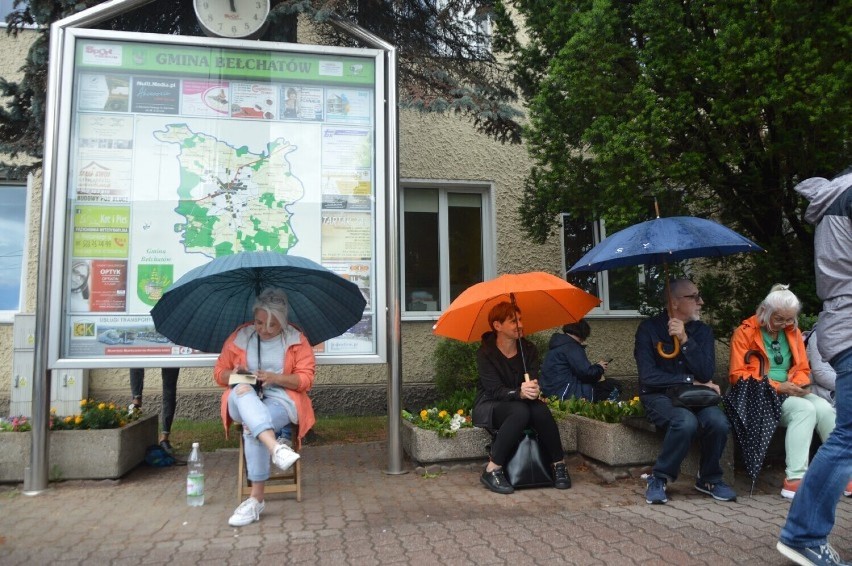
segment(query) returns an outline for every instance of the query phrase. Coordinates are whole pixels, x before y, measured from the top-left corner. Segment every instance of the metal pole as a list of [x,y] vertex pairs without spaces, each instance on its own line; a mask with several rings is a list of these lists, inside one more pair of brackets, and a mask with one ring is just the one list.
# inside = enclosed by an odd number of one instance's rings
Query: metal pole
[[402,450],[400,417],[401,411],[401,326],[399,286],[400,279],[399,240],[398,158],[399,154],[398,137],[397,48],[354,23],[334,17],[331,22],[342,30],[372,46],[384,50],[386,54],[385,87],[386,142],[386,246],[388,261],[386,281],[388,372],[388,465],[385,474],[402,474],[407,473],[402,466]]

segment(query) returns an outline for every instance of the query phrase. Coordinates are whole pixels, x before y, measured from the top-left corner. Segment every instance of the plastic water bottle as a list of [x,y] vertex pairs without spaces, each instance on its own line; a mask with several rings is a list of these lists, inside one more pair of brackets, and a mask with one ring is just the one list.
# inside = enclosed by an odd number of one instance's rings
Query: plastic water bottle
[[194,441],[187,463],[188,471],[186,487],[187,495],[187,504],[190,506],[202,506],[204,503],[204,474],[203,461],[199,443]]

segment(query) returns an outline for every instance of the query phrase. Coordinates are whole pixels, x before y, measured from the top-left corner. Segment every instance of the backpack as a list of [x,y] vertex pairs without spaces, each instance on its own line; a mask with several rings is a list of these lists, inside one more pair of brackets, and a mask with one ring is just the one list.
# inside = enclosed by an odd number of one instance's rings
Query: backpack
[[174,457],[171,455],[159,445],[152,445],[147,447],[144,460],[147,465],[154,467],[166,467],[174,465],[176,461]]

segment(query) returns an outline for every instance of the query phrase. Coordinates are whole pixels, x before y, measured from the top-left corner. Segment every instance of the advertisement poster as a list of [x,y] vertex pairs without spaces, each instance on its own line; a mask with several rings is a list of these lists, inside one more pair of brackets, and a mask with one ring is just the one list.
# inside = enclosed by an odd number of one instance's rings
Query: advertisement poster
[[77,101],[71,110],[68,175],[68,212],[62,355],[77,358],[157,356],[193,356],[201,353],[179,346],[157,332],[149,313],[171,286],[190,270],[221,256],[263,250],[307,257],[356,284],[367,303],[363,319],[342,335],[316,348],[322,356],[377,354],[378,340],[374,312],[381,289],[376,287],[376,180],[375,113],[376,56],[363,56],[297,53],[176,43],[149,43],[87,38],[77,40],[73,83]]

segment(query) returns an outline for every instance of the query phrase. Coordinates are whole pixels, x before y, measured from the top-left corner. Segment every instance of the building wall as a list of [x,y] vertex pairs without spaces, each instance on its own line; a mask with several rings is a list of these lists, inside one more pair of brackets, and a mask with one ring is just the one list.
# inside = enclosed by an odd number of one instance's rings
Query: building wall
[[[470,122],[455,116],[426,115],[411,111],[400,111],[400,174],[403,179],[425,179],[490,183],[494,188],[496,266],[498,273],[516,273],[535,270],[559,274],[561,267],[559,240],[553,237],[543,245],[532,243],[522,229],[517,209],[529,163],[524,147],[501,144],[476,133]],[[319,365],[312,397],[320,414],[379,414],[386,411],[388,368],[385,364],[373,365]],[[403,406],[414,409],[434,401],[432,354],[439,339],[431,333],[432,320],[404,321],[402,325],[402,356]],[[636,373],[632,352],[633,336],[639,317],[624,319],[591,318],[593,331],[588,350],[592,360],[614,357],[609,374],[626,382],[630,393]],[[178,417],[217,418],[220,390],[213,381],[211,368],[188,368],[182,370],[179,385]],[[89,394],[99,399],[129,402],[128,372],[125,367],[90,372]],[[33,193],[29,248],[26,258],[28,278],[26,311],[34,312],[41,201],[41,178],[37,175]],[[20,79],[20,68],[36,32],[26,31],[16,39],[0,32],[0,75],[13,79]],[[8,368],[0,372],[0,414],[7,413],[11,384],[12,326],[0,323],[0,368]],[[149,407],[158,407],[160,387],[159,370],[147,370],[145,404]],[[728,356],[723,348],[718,354]]]

